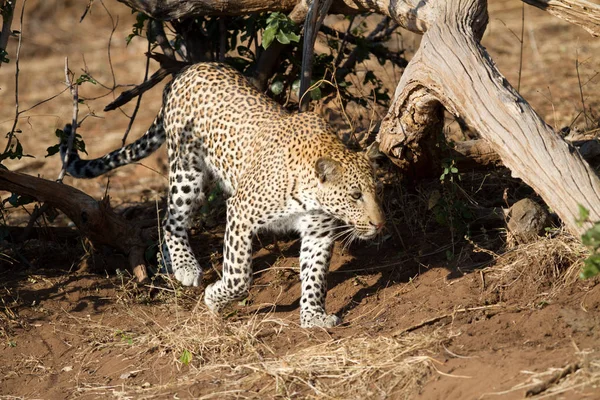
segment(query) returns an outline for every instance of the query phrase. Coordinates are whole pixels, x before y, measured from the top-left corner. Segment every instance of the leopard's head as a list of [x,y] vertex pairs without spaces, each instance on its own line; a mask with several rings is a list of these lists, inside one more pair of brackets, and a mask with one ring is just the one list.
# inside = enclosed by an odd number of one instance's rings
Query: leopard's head
[[372,159],[375,152],[356,153],[345,151],[342,157],[329,156],[321,157],[317,160],[314,166],[317,179],[317,198],[323,210],[345,223],[355,237],[361,239],[372,239],[382,230],[385,220],[378,197],[377,183]]

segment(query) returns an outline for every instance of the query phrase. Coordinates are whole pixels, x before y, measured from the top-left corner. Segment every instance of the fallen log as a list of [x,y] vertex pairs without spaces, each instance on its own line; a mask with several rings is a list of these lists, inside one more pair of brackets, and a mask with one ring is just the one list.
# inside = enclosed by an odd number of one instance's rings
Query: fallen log
[[12,172],[0,169],[0,189],[10,192],[28,196],[60,210],[70,218],[77,227],[81,234],[89,238],[94,244],[110,246],[128,255],[131,268],[139,283],[148,278],[144,256],[144,252],[155,228],[144,229],[134,222],[127,220],[114,212],[110,206],[108,196],[101,201],[97,201],[83,192],[73,187],[44,179],[24,174]]

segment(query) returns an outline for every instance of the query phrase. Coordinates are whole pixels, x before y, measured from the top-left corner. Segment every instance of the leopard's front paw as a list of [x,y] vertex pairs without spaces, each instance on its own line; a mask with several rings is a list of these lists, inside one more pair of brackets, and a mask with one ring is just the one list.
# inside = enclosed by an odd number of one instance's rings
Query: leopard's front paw
[[202,280],[203,274],[202,269],[197,266],[186,265],[178,268],[173,271],[175,277],[182,285],[187,286],[199,286]]
[[338,325],[342,323],[342,319],[337,316],[333,314],[317,313],[306,313],[301,316],[301,327],[305,328],[320,327],[327,328],[331,328]]

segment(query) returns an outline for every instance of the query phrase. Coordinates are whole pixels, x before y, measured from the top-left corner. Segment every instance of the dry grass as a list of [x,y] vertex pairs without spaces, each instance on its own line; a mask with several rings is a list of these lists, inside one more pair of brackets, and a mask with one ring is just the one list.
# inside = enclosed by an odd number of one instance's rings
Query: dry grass
[[499,301],[504,301],[512,297],[527,299],[532,303],[544,302],[554,297],[563,290],[577,281],[587,250],[576,238],[565,232],[560,232],[554,236],[547,236],[528,244],[518,245],[499,257],[494,266],[483,270],[488,285],[488,293],[494,293],[500,297]]
[[[83,373],[79,372],[76,393],[121,398],[152,398],[168,392],[187,392],[196,398],[325,398],[348,399],[381,398],[412,398],[434,369],[433,360],[428,354],[442,340],[439,334],[409,334],[397,338],[365,335],[334,339],[325,332],[301,329],[288,321],[276,318],[269,314],[256,314],[231,320],[216,319],[201,305],[190,312],[174,314],[172,320],[159,322],[151,315],[138,312],[128,315],[142,331],[120,331],[116,326],[85,321],[89,346],[79,351],[85,361],[82,365],[90,365],[102,358],[102,354],[118,349],[128,361],[135,364],[127,366],[127,371],[142,371],[152,365],[162,365],[172,372],[177,369],[177,379],[167,379],[165,384],[149,385],[125,385],[109,386],[90,383]],[[191,355],[190,363],[182,362],[181,356],[186,352]],[[290,330],[295,340],[290,343]],[[173,310],[182,308],[171,305]]]

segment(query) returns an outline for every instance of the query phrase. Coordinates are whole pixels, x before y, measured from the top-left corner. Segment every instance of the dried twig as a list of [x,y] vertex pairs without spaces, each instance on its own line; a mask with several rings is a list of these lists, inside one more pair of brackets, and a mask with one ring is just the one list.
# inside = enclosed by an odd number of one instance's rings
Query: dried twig
[[127,103],[137,96],[139,96],[149,90],[162,81],[165,77],[178,72],[184,67],[189,64],[177,61],[177,65],[166,68],[162,67],[153,74],[148,80],[137,86],[120,94],[116,99],[107,105],[104,109],[104,111],[111,111]]
[[90,10],[93,4],[93,0],[88,0],[88,4],[87,4],[83,14],[82,15],[79,22],[81,23],[84,19]]
[[[458,313],[462,313],[485,310],[493,309],[497,309],[503,307],[502,305],[498,304],[492,304],[492,305],[473,307],[464,308],[455,310],[453,312],[434,317],[423,321],[417,324],[397,331],[391,336],[395,337],[428,326],[447,319],[452,318]],[[505,309],[505,311],[513,311],[517,309],[514,307]]]
[[68,59],[69,58],[65,57],[65,81],[71,93],[73,99],[72,128],[71,133],[67,139],[67,150],[64,158],[62,167],[56,182],[62,183],[63,180],[66,173],[66,168],[69,161],[69,157],[73,147],[73,143],[76,132],[78,125],[78,106],[79,102],[78,89],[78,84],[73,84],[70,71],[68,67]]
[[576,362],[566,366],[566,367],[561,369],[557,371],[548,379],[531,388],[526,392],[525,396],[529,397],[537,395],[547,390],[553,385],[557,383],[562,379],[571,374],[574,373],[581,368],[580,362]]
[[[143,92],[139,94],[139,95],[134,109],[130,118],[129,117],[129,122],[122,139],[122,146],[125,146],[126,141],[129,133],[131,129],[136,117],[141,103]],[[143,83],[145,83],[148,79],[149,68],[150,60],[149,54],[151,49],[151,43],[152,42],[148,41],[148,50],[146,54],[146,62],[144,79]]]
[[7,143],[5,148],[3,154],[7,153],[10,149],[15,133],[19,117],[21,113],[19,109],[19,89],[20,57],[20,52],[22,44],[22,37],[23,23],[24,11],[26,3],[26,0],[24,0],[22,4],[21,12],[20,17],[20,25],[18,37],[18,44],[16,52],[15,61],[15,115],[12,127],[7,136]]
[[[72,150],[75,135],[78,124],[78,106],[79,102],[78,89],[78,85],[72,83],[71,73],[68,67],[68,58],[65,56],[65,82],[72,95],[73,99],[72,131],[67,140],[67,149],[62,166],[57,178],[57,183],[62,183],[66,172],[66,167],[68,163],[69,156]],[[25,240],[31,233],[35,223],[42,215],[48,211],[51,206],[47,202],[38,207],[37,206],[30,216],[29,220],[19,240]]]

